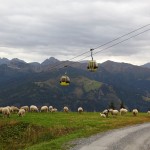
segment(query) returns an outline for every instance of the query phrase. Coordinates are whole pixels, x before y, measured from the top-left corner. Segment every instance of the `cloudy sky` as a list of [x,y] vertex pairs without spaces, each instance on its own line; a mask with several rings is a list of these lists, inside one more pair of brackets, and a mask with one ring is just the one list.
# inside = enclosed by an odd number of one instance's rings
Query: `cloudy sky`
[[[6,57],[9,59],[16,58],[16,57],[24,60],[27,62],[31,62],[35,61],[42,62],[43,60],[52,56],[60,60],[68,60],[75,56],[87,51],[87,54],[77,58],[75,61],[79,60],[86,56],[90,55],[90,48],[94,48],[118,37],[150,23],[150,1],[146,0],[0,0],[0,58]],[[125,62],[140,65],[150,61],[150,30],[144,33],[127,41],[94,55],[94,58],[99,62],[103,62],[107,60],[112,60],[118,62]],[[104,47],[93,51],[97,52],[129,37],[127,36]],[[150,25],[130,35],[131,36],[150,29]]]

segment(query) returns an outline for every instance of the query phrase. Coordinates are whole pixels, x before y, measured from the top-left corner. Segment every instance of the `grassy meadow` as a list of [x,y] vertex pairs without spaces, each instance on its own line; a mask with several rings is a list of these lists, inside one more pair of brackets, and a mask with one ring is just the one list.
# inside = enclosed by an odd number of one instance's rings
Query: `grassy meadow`
[[75,139],[83,137],[87,137],[94,134],[125,126],[127,126],[146,122],[150,122],[150,116],[145,113],[139,113],[137,117],[134,117],[131,112],[123,116],[119,116],[115,117],[111,116],[108,118],[101,118],[98,112],[84,112],[83,114],[79,114],[76,112],[65,113],[63,112],[49,113],[28,113],[23,117],[18,117],[17,114],[13,114],[8,118],[4,118],[0,114],[0,150],[9,150],[7,149],[16,150],[22,149],[29,150],[64,150],[68,149],[74,145],[69,144],[69,142]]

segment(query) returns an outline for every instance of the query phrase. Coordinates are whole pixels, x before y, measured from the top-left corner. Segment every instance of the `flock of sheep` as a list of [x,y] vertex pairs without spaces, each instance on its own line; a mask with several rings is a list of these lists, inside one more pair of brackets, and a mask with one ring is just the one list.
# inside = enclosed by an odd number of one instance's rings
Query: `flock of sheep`
[[[33,105],[29,106],[31,107],[27,106],[23,106],[19,108],[15,106],[0,107],[0,113],[2,113],[3,117],[10,117],[10,114],[13,113],[18,113],[18,116],[24,116],[26,112],[30,112],[28,111],[33,112],[57,112],[57,109],[55,108],[52,107],[54,106],[43,106],[39,109],[37,106]],[[128,111],[127,109],[123,108],[121,108],[120,111],[111,109],[105,109],[101,114],[100,112],[100,116],[104,118],[108,117],[109,113],[110,114],[114,116],[117,116],[120,112],[120,115],[123,115],[127,113]],[[137,109],[133,109],[132,112],[134,116],[137,116],[138,112],[138,110]],[[69,112],[69,109],[66,105],[63,109],[63,111],[67,113]],[[77,111],[80,113],[84,112],[83,111],[83,108],[81,107],[79,107]],[[148,114],[150,114],[150,111],[148,111]]]
[[[24,106],[20,107],[20,110],[18,107],[14,106],[0,107],[0,113],[2,113],[3,117],[10,117],[10,114],[13,113],[18,113],[18,116],[24,116],[26,112],[30,112],[28,111],[33,112],[57,112],[57,109],[55,108],[52,107],[54,106],[48,106],[50,107],[46,106],[42,106],[39,110],[37,106],[33,105],[29,106],[31,107],[27,106]],[[69,109],[66,105],[63,109],[63,111],[67,113],[69,112]],[[81,107],[79,107],[78,110],[79,113],[83,112],[83,108]]]
[[[114,116],[117,116],[119,113],[120,112],[120,115],[123,115],[127,113],[129,111],[127,109],[123,108],[121,108],[120,111],[116,110],[110,109],[105,109],[101,114],[100,112],[100,116],[105,118],[108,117],[109,113]],[[132,112],[134,116],[137,116],[138,112],[138,110],[137,109],[133,109]],[[147,112],[150,114],[150,111]]]

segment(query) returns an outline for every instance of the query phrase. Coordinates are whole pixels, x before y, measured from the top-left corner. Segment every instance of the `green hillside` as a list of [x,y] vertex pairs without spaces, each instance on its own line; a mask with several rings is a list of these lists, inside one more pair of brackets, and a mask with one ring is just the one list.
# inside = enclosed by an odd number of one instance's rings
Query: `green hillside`
[[144,112],[148,111],[150,108],[149,97],[150,99],[150,80],[148,80],[150,77],[150,69],[132,65],[124,63],[118,63],[110,61],[107,61],[99,65],[99,69],[95,72],[90,72],[86,70],[86,64],[78,63],[74,65],[67,68],[67,72],[71,80],[69,87],[64,87],[60,86],[59,81],[60,77],[64,74],[66,70],[63,67],[62,69],[58,68],[53,70],[49,70],[54,64],[43,66],[42,64],[39,69],[34,70],[30,64],[26,64],[26,66],[17,66],[21,68],[17,70],[13,68],[7,66],[6,64],[0,65],[0,106],[15,105],[15,106],[30,105],[34,104],[39,107],[43,105],[52,105],[60,109],[65,105],[69,106],[72,111],[76,111],[76,107],[82,106],[88,111],[97,111],[102,110],[108,107],[112,102],[118,110],[120,108],[120,104],[123,102],[126,107],[130,110],[136,108]]
[[121,127],[140,123],[149,122],[150,118],[146,113],[139,113],[138,117],[133,117],[131,113],[126,114],[128,115],[114,117],[110,116],[109,118],[101,118],[98,112],[91,113],[89,112],[84,112],[83,114],[79,114],[76,112],[62,113],[64,112],[58,112],[54,113],[28,113],[23,117],[18,117],[16,114],[12,114],[9,118],[3,118],[0,114],[0,150],[10,150],[8,149],[15,150],[23,149],[30,150],[65,150],[74,145],[69,142],[78,138],[85,137],[101,132]]

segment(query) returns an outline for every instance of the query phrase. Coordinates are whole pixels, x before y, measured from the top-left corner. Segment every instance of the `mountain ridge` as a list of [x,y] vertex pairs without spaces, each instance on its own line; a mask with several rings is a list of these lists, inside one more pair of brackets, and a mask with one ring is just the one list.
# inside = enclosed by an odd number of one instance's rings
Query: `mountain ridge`
[[[48,58],[44,60],[40,63],[38,62],[33,62],[35,61],[31,62],[27,63],[27,62],[18,58],[14,58],[10,59],[3,57],[2,59],[0,56],[0,65],[3,64],[7,64],[11,62],[20,62],[28,64],[34,64],[35,63],[41,65],[45,65],[54,64],[60,62],[67,62],[67,60],[65,61],[58,60],[57,58],[51,56],[51,57]],[[113,62],[121,64],[130,64],[128,65],[132,64],[130,65],[145,67],[150,68],[150,62],[146,63],[142,65],[135,65],[130,63],[122,62],[117,62],[109,60],[106,61],[102,63],[98,63],[101,64],[102,64],[106,62]],[[88,63],[88,60],[85,60],[78,62],[82,64],[83,63]]]

